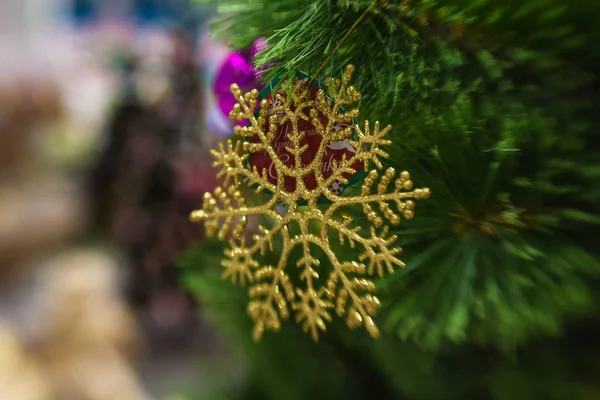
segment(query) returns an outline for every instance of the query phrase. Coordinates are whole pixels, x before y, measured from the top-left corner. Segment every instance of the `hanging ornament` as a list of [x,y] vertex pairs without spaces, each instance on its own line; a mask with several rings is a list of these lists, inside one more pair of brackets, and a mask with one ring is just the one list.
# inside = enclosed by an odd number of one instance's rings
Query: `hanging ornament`
[[[231,85],[235,83],[244,91],[248,91],[260,87],[259,78],[261,70],[256,70],[253,63],[258,52],[266,49],[266,42],[264,38],[259,38],[254,43],[251,49],[247,51],[237,52],[233,52],[226,57],[216,74],[213,89],[217,104],[214,108],[210,110],[207,116],[207,124],[210,131],[214,134],[221,137],[227,137],[233,134],[235,124],[228,118],[229,113],[237,101],[236,100],[230,90]],[[238,121],[237,125],[242,126],[246,125],[248,121]]]
[[[250,121],[246,126],[236,126],[235,134],[243,139],[234,143],[231,139],[212,153],[216,160],[214,166],[221,169],[217,176],[224,178],[224,185],[204,196],[203,209],[192,212],[191,219],[196,222],[203,221],[208,235],[218,233],[220,240],[230,239],[222,264],[225,269],[224,276],[242,284],[250,283],[248,312],[254,321],[253,338],[258,341],[266,330],[278,331],[282,321],[294,313],[296,321],[317,341],[320,331],[325,331],[334,311],[339,317],[345,317],[349,328],[364,326],[372,337],[377,337],[379,332],[373,318],[381,302],[373,295],[375,287],[371,277],[381,276],[404,264],[396,257],[402,249],[396,245],[396,236],[389,234],[389,224],[398,225],[401,217],[411,219],[414,213],[414,200],[429,198],[429,189],[414,189],[408,172],[397,173],[390,167],[381,174],[382,160],[389,156],[382,148],[392,142],[386,138],[392,127],[381,128],[377,121],[372,128],[366,120],[362,130],[356,122],[359,110],[349,107],[360,99],[360,93],[349,84],[354,68],[348,65],[342,80],[329,78],[324,85],[317,83],[316,87],[306,75],[298,75],[291,91],[275,90],[277,82],[269,84],[261,93],[260,110],[255,116],[260,94],[256,89],[243,94],[238,85],[232,85],[231,90],[237,101],[229,116],[235,121]],[[261,205],[248,205],[240,190],[244,183],[269,194],[269,199]],[[244,234],[247,220],[250,215],[266,216],[270,223],[261,226],[248,245]],[[332,250],[329,237],[338,237],[341,244],[359,250],[358,259],[347,259]],[[355,223],[343,210],[351,206],[361,206],[370,226]],[[364,177],[359,195],[345,195],[344,187]],[[278,260],[272,264],[263,263],[263,256],[275,253]],[[297,251],[299,257],[289,257]]]

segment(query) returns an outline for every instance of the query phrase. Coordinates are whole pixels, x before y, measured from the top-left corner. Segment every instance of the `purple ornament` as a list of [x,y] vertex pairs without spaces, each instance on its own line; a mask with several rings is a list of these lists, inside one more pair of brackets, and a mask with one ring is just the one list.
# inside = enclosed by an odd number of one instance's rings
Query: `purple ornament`
[[[230,90],[231,84],[236,83],[245,92],[255,89],[260,89],[259,75],[264,70],[256,71],[253,64],[254,59],[257,53],[267,48],[267,46],[265,38],[259,38],[254,42],[253,46],[249,51],[239,52],[232,52],[224,61],[216,76],[213,87],[216,98],[217,98],[218,108],[221,112],[223,117],[228,119],[229,114],[236,102],[236,100]],[[239,121],[236,125],[243,126],[247,125],[247,121]]]

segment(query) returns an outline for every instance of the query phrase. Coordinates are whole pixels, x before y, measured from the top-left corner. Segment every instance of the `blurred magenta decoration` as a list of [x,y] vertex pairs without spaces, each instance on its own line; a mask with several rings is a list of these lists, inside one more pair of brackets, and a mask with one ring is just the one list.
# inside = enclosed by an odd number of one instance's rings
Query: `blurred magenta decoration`
[[[234,122],[229,122],[229,113],[232,109],[236,101],[230,90],[230,86],[235,82],[245,92],[255,88],[260,90],[260,86],[259,77],[262,70],[255,70],[253,62],[257,53],[267,48],[267,46],[265,38],[259,38],[254,43],[251,49],[246,51],[234,52],[227,56],[217,73],[214,84],[213,89],[222,118],[226,119],[231,127],[228,134],[224,132],[217,116],[211,111],[208,118],[209,129],[219,136],[228,136],[233,134],[233,126]],[[242,126],[246,125],[248,121],[240,121],[235,124]],[[213,128],[219,128],[219,131],[213,131]]]

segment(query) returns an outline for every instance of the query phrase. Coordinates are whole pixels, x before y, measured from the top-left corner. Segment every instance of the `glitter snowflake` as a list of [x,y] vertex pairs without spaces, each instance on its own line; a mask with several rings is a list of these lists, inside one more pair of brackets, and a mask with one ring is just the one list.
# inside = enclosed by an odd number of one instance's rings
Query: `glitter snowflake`
[[[370,277],[393,272],[394,268],[404,264],[396,257],[402,250],[396,244],[397,237],[389,234],[388,224],[400,224],[400,216],[409,219],[413,217],[415,200],[429,197],[428,189],[413,189],[408,171],[398,174],[390,167],[381,174],[381,160],[389,156],[381,147],[392,143],[384,137],[391,131],[390,125],[382,129],[376,121],[372,130],[367,120],[363,129],[350,123],[359,116],[356,108],[343,111],[360,99],[360,93],[349,83],[354,69],[348,65],[342,79],[327,79],[326,90],[319,90],[314,101],[306,95],[307,80],[296,80],[290,93],[280,91],[272,95],[276,101],[261,100],[259,115],[254,115],[259,95],[256,90],[243,94],[237,85],[232,85],[232,92],[238,100],[230,115],[233,120],[250,120],[248,127],[236,127],[236,134],[244,139],[234,143],[230,140],[213,153],[219,177],[224,178],[224,185],[205,195],[202,210],[193,211],[191,217],[194,222],[204,221],[208,235],[218,234],[220,240],[230,240],[222,264],[225,269],[224,276],[242,284],[250,283],[248,313],[254,321],[253,338],[258,341],[266,330],[278,331],[282,322],[293,313],[297,322],[317,341],[320,331],[325,331],[334,311],[339,317],[345,317],[349,328],[364,326],[372,337],[378,337],[378,329],[373,318],[381,303],[373,294],[375,286]],[[358,195],[344,197],[332,190],[333,184],[348,185],[348,177],[356,173],[355,165],[358,161],[368,172]],[[343,156],[327,175],[322,167],[329,144],[346,142],[352,146],[353,151],[349,157]],[[272,145],[283,123],[291,123],[292,129],[287,134],[289,144],[285,149],[292,156],[292,165],[284,163]],[[270,199],[259,205],[248,205],[240,190],[243,183],[271,193]],[[309,121],[321,137],[320,144],[309,155],[304,132],[298,128],[299,121]],[[274,182],[267,172],[249,164],[250,155],[258,153],[269,154],[276,172]],[[340,244],[359,249],[357,260],[344,260],[330,246],[330,236],[337,234]],[[266,216],[270,223],[261,226],[248,244],[244,232],[250,215]],[[344,213],[343,208],[360,205],[370,224],[366,228]],[[271,252],[277,255],[274,265],[263,265],[263,257]],[[291,251],[300,253],[290,266]],[[316,203],[323,199],[327,200],[325,207]],[[317,183],[306,184],[309,176]],[[285,212],[276,211],[285,207]]]

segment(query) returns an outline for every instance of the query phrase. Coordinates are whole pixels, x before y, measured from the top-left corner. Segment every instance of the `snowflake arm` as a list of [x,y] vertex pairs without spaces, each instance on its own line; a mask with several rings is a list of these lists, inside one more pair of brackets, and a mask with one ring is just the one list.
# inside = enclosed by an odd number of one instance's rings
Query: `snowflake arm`
[[350,205],[359,204],[363,205],[363,210],[369,221],[377,227],[381,227],[384,221],[372,208],[371,203],[377,203],[381,212],[386,220],[394,225],[400,224],[400,217],[394,212],[390,206],[391,202],[395,203],[397,209],[402,216],[406,219],[411,219],[414,215],[415,199],[427,199],[430,195],[428,188],[410,190],[414,186],[409,173],[405,171],[401,172],[395,182],[395,186],[392,192],[388,191],[389,185],[396,175],[394,168],[388,168],[381,178],[375,193],[371,193],[374,183],[379,177],[379,173],[375,170],[371,170],[363,183],[360,196],[351,196],[343,197],[333,194],[328,194],[328,198],[335,203],[327,210],[326,218],[332,218],[335,212],[342,208]]
[[[276,220],[281,219],[281,216],[274,210],[267,211],[266,207],[272,207],[277,199],[273,198],[267,203],[259,206],[247,207],[244,199],[235,186],[230,186],[227,192],[220,187],[217,187],[214,192],[214,196],[210,193],[205,193],[203,203],[203,209],[194,211],[190,215],[192,222],[197,222],[204,221],[207,234],[211,236],[218,231],[218,236],[220,240],[224,240],[231,235],[236,238],[241,237],[245,230],[247,223],[247,217],[251,215],[260,215],[265,214]],[[220,223],[222,218],[224,223]],[[220,208],[219,203],[223,205]]]
[[[341,197],[332,194],[331,197],[335,197],[335,202],[324,214],[323,219],[321,237],[327,237],[330,227],[338,232],[341,245],[347,240],[352,249],[358,243],[363,247],[363,251],[359,257],[360,262],[368,261],[368,274],[372,274],[376,271],[379,276],[383,276],[384,268],[391,274],[395,267],[401,267],[405,265],[396,256],[403,250],[394,244],[398,238],[394,235],[388,236],[389,229],[386,224],[378,235],[375,228],[383,225],[384,219],[393,225],[398,225],[401,217],[391,209],[390,203],[394,203],[399,213],[406,219],[411,219],[414,215],[414,199],[424,199],[429,197],[429,191],[425,189],[417,189],[410,191],[402,191],[412,189],[412,184],[409,172],[402,172],[395,182],[395,187],[392,192],[388,192],[389,185],[395,176],[395,172],[392,168],[388,168],[376,188],[376,193],[371,193],[373,186],[379,175],[376,170],[372,170],[364,181],[360,196]],[[360,234],[360,227],[349,227],[353,219],[347,218],[339,222],[335,217],[335,213],[341,208],[354,204],[362,204],[364,213],[373,225],[370,229],[371,236],[366,238]],[[374,210],[370,203],[378,203],[380,214]]]
[[364,237],[360,233],[360,226],[350,228],[349,225],[352,219],[347,219],[343,222],[335,220],[322,223],[321,237],[327,237],[330,228],[338,232],[341,245],[348,241],[350,247],[354,249],[358,243],[363,249],[359,257],[359,261],[363,262],[368,260],[369,264],[367,270],[369,275],[373,275],[376,269],[378,274],[381,278],[384,274],[384,265],[389,273],[393,273],[395,267],[403,267],[404,263],[397,258],[397,255],[401,253],[402,249],[394,244],[398,238],[394,235],[388,236],[389,229],[386,225],[378,234],[374,227],[370,228],[370,237]]
[[243,147],[242,143],[238,141],[234,145],[231,140],[227,140],[226,147],[220,142],[217,150],[210,150],[215,160],[212,167],[221,169],[217,174],[217,178],[224,178],[223,186],[227,187],[231,185],[238,187],[243,179],[247,180],[248,183],[257,185],[258,190],[269,190],[274,191],[277,187],[265,178],[265,173],[259,173],[257,169],[248,170],[245,165],[248,159],[249,154],[242,154]]
[[356,159],[363,161],[365,170],[368,170],[370,160],[380,169],[382,168],[382,164],[378,157],[386,158],[390,155],[379,147],[389,145],[391,144],[391,140],[384,138],[391,130],[391,125],[387,125],[384,129],[380,130],[379,121],[376,121],[373,133],[371,136],[369,121],[367,119],[364,124],[364,133],[357,124],[353,126],[357,134],[357,140],[351,140],[350,142],[356,149]]
[[[338,258],[326,241],[321,238],[320,243],[326,254],[333,266],[334,272],[330,275],[326,285],[325,293],[329,299],[336,299],[335,309],[338,317],[342,317],[346,314],[346,323],[352,329],[364,325],[367,330],[372,337],[376,337],[380,334],[372,318],[379,308],[379,301],[370,294],[375,291],[375,285],[370,280],[356,277],[350,279],[349,275],[364,275],[367,271],[363,264],[355,262],[340,262]],[[348,299],[350,299],[351,304],[348,308]],[[367,292],[361,296],[359,292]]]
[[261,338],[265,330],[279,331],[281,324],[281,319],[286,320],[289,316],[289,309],[288,304],[294,301],[295,297],[295,293],[289,277],[285,271],[287,256],[291,250],[289,229],[285,225],[280,231],[283,241],[283,249],[277,267],[266,266],[256,271],[254,275],[257,284],[250,288],[249,295],[251,300],[248,306],[248,313],[254,321],[253,338],[257,341]]
[[[328,78],[325,82],[328,92],[333,93],[332,100],[327,99],[325,91],[321,89],[317,93],[316,104],[320,105],[311,110],[311,121],[318,133],[322,136],[322,140],[311,164],[320,187],[329,188],[333,182],[339,181],[345,184],[347,180],[343,175],[352,174],[356,171],[352,167],[355,157],[348,159],[344,155],[340,165],[335,166],[331,176],[325,180],[321,165],[327,146],[332,141],[341,141],[352,137],[352,128],[349,123],[359,115],[358,109],[354,108],[347,112],[342,112],[341,108],[352,104],[360,99],[360,94],[354,87],[348,85],[355,69],[351,66],[347,66],[342,81],[338,79]],[[314,191],[315,198],[328,194],[329,190],[321,192]],[[327,116],[327,124],[323,125],[320,118],[320,114]],[[343,124],[348,124],[348,126],[337,131],[333,127]]]

